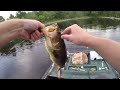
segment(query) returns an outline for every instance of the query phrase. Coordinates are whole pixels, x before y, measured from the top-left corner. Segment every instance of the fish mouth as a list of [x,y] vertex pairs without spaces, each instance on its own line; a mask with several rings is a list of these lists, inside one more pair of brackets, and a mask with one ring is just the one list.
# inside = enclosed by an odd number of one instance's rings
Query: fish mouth
[[46,31],[48,32],[52,32],[58,29],[58,27],[57,23],[55,23],[50,26],[46,27]]
[[58,30],[59,28],[57,23],[54,23],[49,26],[46,26],[46,27],[40,30],[39,31],[43,33],[44,36],[49,37],[50,36],[51,37],[55,34],[53,33],[60,31]]

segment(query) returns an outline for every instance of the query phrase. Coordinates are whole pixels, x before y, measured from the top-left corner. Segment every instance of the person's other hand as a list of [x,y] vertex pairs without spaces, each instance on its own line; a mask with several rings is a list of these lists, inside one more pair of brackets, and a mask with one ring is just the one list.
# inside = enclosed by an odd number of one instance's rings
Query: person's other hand
[[67,39],[65,40],[75,43],[73,44],[84,45],[84,41],[86,40],[89,35],[85,30],[76,24],[72,25],[68,27],[62,32],[62,36],[60,37],[63,39]]
[[44,28],[44,24],[43,24],[40,22],[36,20],[26,19],[21,19],[22,23],[22,30],[19,31],[20,36],[24,39],[29,40],[35,41],[36,40],[42,35],[43,35],[43,33],[38,31],[43,28]]

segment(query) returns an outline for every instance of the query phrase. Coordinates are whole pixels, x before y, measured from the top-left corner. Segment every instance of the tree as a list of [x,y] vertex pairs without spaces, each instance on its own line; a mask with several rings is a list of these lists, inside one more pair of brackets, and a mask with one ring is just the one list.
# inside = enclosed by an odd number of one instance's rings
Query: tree
[[36,16],[35,12],[27,12],[24,18],[29,19],[36,19],[37,21],[37,14]]
[[54,18],[61,19],[62,19],[66,16],[65,11],[55,11]]
[[15,18],[14,15],[10,14],[9,19],[11,19]]
[[20,11],[16,12],[16,18],[25,18],[26,12],[24,11]]
[[0,22],[6,21],[5,20],[1,15],[0,17]]

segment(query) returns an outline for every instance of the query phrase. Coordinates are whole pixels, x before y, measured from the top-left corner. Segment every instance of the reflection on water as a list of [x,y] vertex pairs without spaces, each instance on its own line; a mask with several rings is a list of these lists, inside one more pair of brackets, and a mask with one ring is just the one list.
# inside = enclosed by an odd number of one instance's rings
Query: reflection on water
[[63,30],[67,27],[74,24],[77,24],[83,28],[85,28],[87,31],[88,32],[96,36],[101,37],[108,38],[113,40],[120,41],[120,20],[108,19],[109,18],[104,19],[106,18],[90,18],[88,19],[84,19],[72,20],[64,22],[60,22],[59,25],[61,29],[62,27],[62,31]]
[[60,21],[59,26],[63,29],[73,24],[77,24],[81,26],[81,27],[90,28],[92,29],[93,27],[93,29],[98,28],[100,28],[104,30],[107,28],[116,28],[116,26],[120,25],[120,20],[117,20],[105,18],[87,18],[89,19],[84,19],[72,20],[61,22]]
[[4,55],[0,56],[0,79],[3,78],[9,79],[10,78],[32,79],[38,79],[42,77],[45,72],[51,64],[51,61],[50,61],[47,53],[45,49],[43,48],[45,48],[43,42],[42,42],[39,40],[34,43],[30,45],[23,45],[22,47],[18,45],[18,46],[14,47],[16,48],[16,55],[13,56],[12,54],[8,54],[7,56]]
[[108,38],[119,42],[120,40],[120,27],[119,26],[115,26],[117,27],[113,29],[109,29],[101,30],[100,28],[98,29],[93,30],[95,29],[87,29],[87,32],[91,33],[93,35],[100,37]]
[[[37,41],[36,42],[24,41],[18,44],[12,44],[7,46],[0,51],[0,78],[40,78],[40,76],[42,76],[50,65],[51,64],[51,60],[50,62],[48,55],[44,46],[44,38],[42,39],[40,39]],[[58,23],[61,29],[62,30],[63,30],[67,27],[73,24],[77,24],[86,29],[87,31],[88,32],[96,36],[100,37],[109,38],[118,41],[120,41],[120,22],[119,20],[105,19],[96,18],[91,18],[89,19],[83,19],[73,20],[61,22]],[[67,44],[66,42],[66,46],[68,50],[73,50],[73,48],[77,48],[81,47],[79,46],[74,45],[74,47],[69,45],[73,43],[71,43]],[[82,46],[81,50],[83,48]]]

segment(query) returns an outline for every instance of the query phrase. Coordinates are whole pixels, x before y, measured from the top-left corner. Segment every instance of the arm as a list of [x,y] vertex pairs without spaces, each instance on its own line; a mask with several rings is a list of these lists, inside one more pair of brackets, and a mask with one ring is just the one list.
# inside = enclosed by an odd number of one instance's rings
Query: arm
[[19,36],[19,33],[16,31],[10,31],[12,32],[8,32],[0,36],[0,48],[4,47],[4,46],[10,42],[10,41],[14,39],[18,36]]
[[110,64],[119,72],[120,72],[120,43],[114,41],[109,39],[101,38],[93,36],[86,32],[84,32],[86,31],[77,25],[75,24],[65,29],[62,34],[63,34],[62,37],[62,38],[70,41],[76,44],[80,45],[84,45],[89,47],[95,50],[100,55]]
[[85,45],[87,45],[87,46],[92,48],[93,49],[98,53],[100,54],[98,55],[100,55],[109,63],[119,72],[120,72],[120,43],[117,42],[109,39],[102,38],[91,36],[85,41]]
[[4,46],[12,40],[16,38],[19,34],[19,32],[17,31],[21,30],[22,26],[22,24],[20,20],[18,19],[14,20],[11,20],[0,23],[0,47],[3,47]]
[[24,19],[13,19],[0,23],[0,48],[4,46],[12,40],[16,38],[17,36],[21,36],[23,38],[27,40],[32,40],[34,41],[38,39],[41,34],[38,30],[38,28],[43,28],[44,26],[43,24],[38,21],[34,20]]

